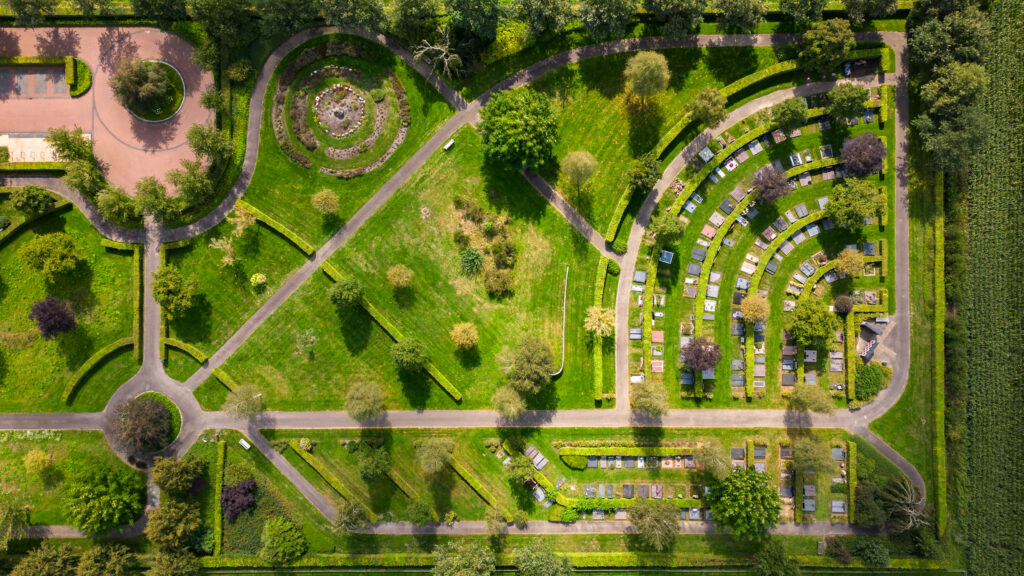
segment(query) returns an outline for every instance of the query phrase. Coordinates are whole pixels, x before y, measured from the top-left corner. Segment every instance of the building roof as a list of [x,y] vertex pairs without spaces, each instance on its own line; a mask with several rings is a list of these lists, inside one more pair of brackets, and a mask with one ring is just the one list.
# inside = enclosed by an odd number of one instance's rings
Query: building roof
[[633,281],[636,283],[642,283],[640,284],[646,283],[647,279],[647,272],[642,270],[635,270],[633,277]]

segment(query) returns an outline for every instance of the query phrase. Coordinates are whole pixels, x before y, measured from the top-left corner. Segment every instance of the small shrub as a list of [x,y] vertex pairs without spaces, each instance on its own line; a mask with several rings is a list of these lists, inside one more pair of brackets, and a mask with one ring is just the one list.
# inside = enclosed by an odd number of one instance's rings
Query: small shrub
[[4,230],[10,226],[11,222],[6,216],[0,215],[0,231]]
[[259,553],[260,557],[266,561],[276,564],[282,564],[292,562],[305,554],[308,549],[308,543],[300,530],[290,521],[280,516],[274,516],[267,520],[264,526],[261,538],[262,547]]
[[311,197],[312,206],[320,213],[326,216],[335,214],[339,209],[339,201],[335,192],[329,189],[322,189]]
[[255,505],[255,500],[256,482],[252,477],[239,481],[237,484],[224,486],[221,496],[221,505],[224,518],[230,521],[235,519],[239,514]]
[[257,272],[252,275],[249,280],[252,287],[258,289],[263,288],[266,284],[267,280],[267,276],[263,273]]
[[490,252],[494,259],[495,264],[498,268],[509,269],[515,267],[517,252],[515,244],[508,236],[503,236],[490,245]]
[[422,526],[432,521],[433,519],[433,514],[429,505],[421,500],[413,500],[408,504],[407,511],[409,521],[418,526]]
[[461,228],[456,228],[453,233],[453,240],[456,245],[461,248],[467,248],[470,238]]
[[843,294],[839,296],[834,300],[833,305],[834,309],[837,314],[844,315],[848,314],[852,311],[854,304],[853,299],[848,295]]
[[875,396],[883,388],[884,380],[884,373],[880,367],[873,364],[858,366],[855,381],[855,394],[857,399],[862,400],[866,400]]
[[52,208],[55,203],[55,199],[51,196],[47,190],[38,186],[31,185],[13,189],[10,195],[14,208],[27,215],[32,216],[38,215]]
[[340,308],[345,307],[350,308],[359,305],[362,301],[363,289],[360,283],[354,277],[344,277],[335,284],[329,290],[329,297],[331,301],[335,306]]
[[483,258],[479,251],[472,247],[465,247],[460,254],[462,274],[469,276],[477,274],[483,267]]
[[861,538],[857,544],[856,555],[863,561],[866,566],[876,568],[884,568],[889,566],[891,560],[889,548],[881,538],[873,537]]
[[308,437],[304,437],[299,439],[298,444],[301,449],[307,452],[312,452],[314,445],[311,439],[307,438]]
[[562,512],[561,517],[561,521],[565,523],[572,523],[576,522],[579,518],[579,513],[573,508],[565,508]]
[[378,103],[384,100],[386,93],[383,89],[375,88],[368,93],[373,101]]
[[235,83],[241,83],[246,81],[252,73],[252,67],[248,61],[243,60],[234,63],[228,68],[227,73],[230,80]]
[[621,273],[621,268],[619,263],[613,260],[609,262],[607,270],[608,274],[613,276],[617,276]]
[[476,347],[479,341],[479,336],[477,328],[473,323],[467,322],[462,322],[453,326],[450,332],[450,336],[457,349],[462,350],[469,350]]
[[387,272],[387,279],[392,286],[397,289],[407,289],[412,286],[415,274],[409,267],[401,264],[397,264],[389,268]]
[[512,272],[506,269],[490,268],[485,272],[484,284],[487,291],[491,296],[505,296],[513,291],[514,284]]

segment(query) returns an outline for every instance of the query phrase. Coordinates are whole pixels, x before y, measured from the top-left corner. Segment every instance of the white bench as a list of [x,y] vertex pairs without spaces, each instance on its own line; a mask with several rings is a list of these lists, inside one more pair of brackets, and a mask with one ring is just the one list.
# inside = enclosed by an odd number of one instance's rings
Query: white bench
[[442,150],[447,151],[449,150],[453,147],[454,143],[454,139],[450,139],[444,146]]
[[251,449],[251,445],[243,438],[240,438],[238,443],[247,451]]

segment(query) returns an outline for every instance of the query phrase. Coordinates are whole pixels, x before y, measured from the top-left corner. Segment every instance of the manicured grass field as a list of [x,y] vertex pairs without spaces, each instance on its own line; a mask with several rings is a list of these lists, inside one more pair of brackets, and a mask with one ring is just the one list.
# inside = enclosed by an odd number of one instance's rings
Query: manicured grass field
[[115,391],[137,373],[140,365],[135,361],[133,348],[123,348],[108,356],[95,368],[89,374],[78,387],[66,411],[102,411]]
[[[100,245],[101,238],[79,211],[73,210],[48,215],[31,223],[15,236],[7,238],[0,247],[0,411],[65,411],[70,409],[61,399],[65,383],[75,370],[98,350],[116,340],[130,335],[132,330],[132,258],[130,253],[108,250]],[[71,236],[82,259],[78,269],[64,280],[49,286],[42,273],[28,267],[18,253],[21,248],[37,235],[63,231]],[[49,341],[43,340],[29,315],[31,304],[50,295],[71,302],[79,326],[71,332]],[[87,402],[71,406],[73,410],[95,409],[105,403],[101,392]]]
[[[231,266],[223,266],[221,260],[225,253],[209,245],[214,238],[232,239],[233,225],[226,221],[184,247],[167,251],[167,263],[178,267],[186,277],[191,276],[198,282],[200,296],[191,310],[184,316],[168,322],[171,336],[196,346],[207,354],[213,353],[258,309],[305,260],[304,254],[292,244],[269,228],[259,223],[251,225],[242,235],[232,241],[238,262]],[[268,279],[262,288],[252,287],[250,277],[257,273],[264,273]]]
[[[406,88],[411,110],[411,124],[405,141],[385,164],[372,172],[351,180],[343,180],[321,174],[315,165],[309,169],[301,167],[282,152],[273,132],[271,103],[278,74],[272,79],[265,102],[258,163],[246,195],[246,201],[269,214],[315,245],[320,245],[363,205],[452,113],[451,109],[442,97],[416,72],[403,63],[389,51],[375,43],[352,37],[344,37],[376,55],[375,63],[360,59],[358,67],[371,71],[381,71],[390,66]],[[337,193],[341,206],[336,218],[326,219],[312,208],[311,196],[325,187]],[[331,37],[324,36],[312,41],[293,51],[283,62],[290,62],[304,47],[325,42]]]
[[[29,524],[65,525],[70,523],[70,518],[66,516],[62,490],[63,482],[68,475],[80,469],[85,462],[99,466],[127,467],[110,449],[101,431],[0,431],[0,484],[6,492],[14,492],[19,501],[29,506]],[[26,471],[23,462],[25,455],[33,449],[41,450],[53,457],[53,469],[42,478],[30,477]]]

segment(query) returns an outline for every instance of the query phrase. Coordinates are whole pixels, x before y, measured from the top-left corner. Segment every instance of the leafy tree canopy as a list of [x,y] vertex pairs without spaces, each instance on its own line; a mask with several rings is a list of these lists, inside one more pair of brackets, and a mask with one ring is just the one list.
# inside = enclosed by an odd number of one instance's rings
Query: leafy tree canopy
[[74,526],[89,534],[101,534],[108,531],[134,522],[142,513],[144,507],[145,489],[145,478],[136,471],[120,466],[115,468],[83,463],[80,469],[74,473],[64,486],[65,510]]
[[558,140],[557,121],[547,98],[527,87],[496,93],[481,111],[480,131],[489,157],[510,164],[524,163],[534,166],[542,165],[551,158],[554,147]]
[[850,52],[855,44],[852,31],[848,21],[841,19],[832,19],[815,23],[808,31],[804,33],[798,58],[800,65],[807,70],[818,73],[826,73],[835,70],[839,64],[848,58]]
[[885,195],[877,186],[868,181],[860,179],[848,179],[833,188],[833,192],[826,207],[826,212],[837,226],[850,229],[858,229],[863,226],[866,218],[875,216],[884,205]]
[[679,533],[679,509],[670,500],[656,499],[638,499],[629,510],[630,523],[634,526],[645,544],[657,551],[661,551],[672,548]]
[[637,9],[637,0],[583,0],[578,4],[577,16],[591,36],[598,40],[624,37]]
[[781,499],[776,489],[769,483],[767,475],[756,472],[752,467],[734,470],[713,486],[709,498],[711,509],[717,525],[728,530],[733,537],[739,540],[755,541],[763,539],[768,536],[768,532],[778,523],[781,506]]
[[807,347],[821,347],[829,342],[834,336],[839,327],[839,322],[836,316],[830,312],[824,304],[816,300],[809,300],[799,302],[794,312],[787,330],[799,345]]
[[764,0],[714,0],[714,5],[720,13],[718,22],[720,26],[728,30],[732,29],[738,31],[750,32],[759,24],[764,21],[764,17],[767,10]]
[[456,540],[437,545],[433,551],[434,563],[433,576],[487,576],[494,572],[495,566],[495,557],[493,551],[482,542],[476,541]]

